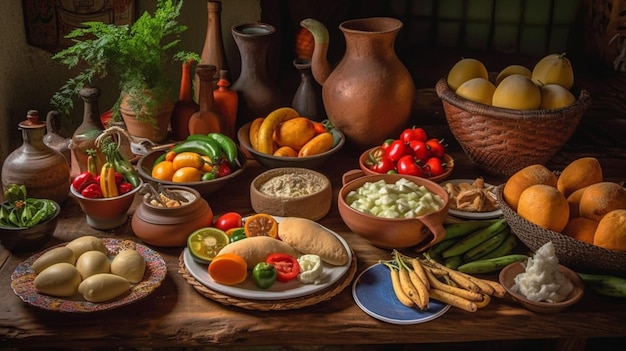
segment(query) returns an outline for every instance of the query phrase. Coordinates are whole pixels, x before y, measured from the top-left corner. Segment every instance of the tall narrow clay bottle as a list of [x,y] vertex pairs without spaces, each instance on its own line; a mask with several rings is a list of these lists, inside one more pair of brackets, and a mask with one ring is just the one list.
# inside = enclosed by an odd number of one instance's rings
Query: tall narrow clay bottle
[[220,70],[220,78],[217,84],[218,88],[213,92],[215,104],[218,110],[224,119],[223,127],[224,127],[223,133],[234,139],[236,136],[236,125],[238,105],[238,96],[236,92],[230,89],[230,83],[227,77],[227,70]]
[[199,64],[196,68],[196,75],[200,78],[199,91],[199,110],[192,115],[189,120],[189,134],[207,134],[211,132],[223,132],[222,124],[223,119],[216,109],[213,94],[213,83],[212,79],[216,71],[216,67],[212,65]]
[[296,91],[292,100],[292,107],[299,112],[300,115],[316,121],[322,121],[325,117],[322,96],[322,87],[313,78],[311,70],[311,63],[310,59],[304,59],[299,58],[294,59],[293,64],[300,74],[301,81]]
[[[228,66],[224,47],[221,26],[221,1],[213,1],[209,0],[207,3],[207,27],[204,44],[201,54],[200,64],[208,64],[216,66],[217,72],[221,70],[228,70]],[[196,101],[199,101],[198,92],[196,89],[195,95]],[[213,78],[214,83],[216,83],[219,77],[215,76]],[[199,86],[199,80],[196,76],[196,87]]]
[[[73,134],[70,148],[71,150],[71,175],[73,177],[87,170],[87,164],[88,154],[87,150],[91,149],[98,150],[95,145],[95,139],[104,131],[100,119],[99,106],[98,102],[101,92],[99,88],[95,87],[84,87],[79,91],[79,95],[84,103],[83,121]],[[104,155],[99,151],[98,156],[100,160],[104,160]]]
[[192,83],[192,67],[195,61],[191,59],[182,63],[181,81],[180,84],[179,97],[174,106],[171,120],[172,138],[177,141],[184,140],[189,134],[189,120],[192,114],[199,110],[199,105],[193,100]]

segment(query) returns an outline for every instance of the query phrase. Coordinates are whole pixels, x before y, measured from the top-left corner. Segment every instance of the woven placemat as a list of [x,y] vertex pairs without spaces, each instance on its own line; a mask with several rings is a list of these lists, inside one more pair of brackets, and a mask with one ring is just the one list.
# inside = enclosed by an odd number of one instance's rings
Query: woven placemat
[[296,309],[316,304],[329,299],[338,294],[351,283],[355,275],[357,267],[357,259],[352,249],[352,260],[348,271],[336,282],[324,290],[313,294],[297,298],[278,300],[258,300],[248,299],[230,296],[210,289],[194,278],[187,269],[184,262],[183,253],[179,256],[179,271],[190,285],[203,296],[226,305],[231,305],[250,310],[268,311],[273,310],[285,310]]
[[505,219],[513,232],[530,250],[535,251],[549,241],[552,241],[555,251],[560,263],[572,269],[593,273],[614,273],[620,275],[626,274],[626,252],[622,252],[615,250],[610,250],[583,242],[563,234],[546,229],[534,224],[519,216],[503,199],[503,194],[504,184],[498,186],[496,191],[497,201]]

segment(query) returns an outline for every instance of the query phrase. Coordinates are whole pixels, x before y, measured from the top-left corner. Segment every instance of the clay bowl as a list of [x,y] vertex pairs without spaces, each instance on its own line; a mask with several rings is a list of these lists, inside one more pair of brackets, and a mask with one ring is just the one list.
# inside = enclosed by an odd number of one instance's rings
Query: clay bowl
[[501,284],[512,298],[523,306],[528,310],[540,313],[557,313],[579,301],[582,297],[584,293],[584,283],[577,273],[559,264],[559,269],[572,283],[574,287],[568,296],[566,300],[557,303],[549,302],[541,302],[531,301],[522,295],[511,290],[514,284],[514,280],[517,275],[526,271],[522,262],[517,262],[507,266],[500,271],[499,280]]
[[240,145],[260,163],[268,168],[291,167],[314,169],[318,169],[335,153],[342,148],[345,143],[345,137],[342,132],[337,129],[332,129],[331,133],[335,136],[336,142],[333,148],[323,153],[316,155],[304,157],[283,157],[270,155],[262,153],[252,148],[249,138],[249,133],[251,122],[249,122],[241,127],[238,131],[237,136]]
[[188,236],[194,231],[201,228],[211,226],[213,222],[213,212],[206,200],[202,198],[199,192],[193,188],[182,186],[165,186],[164,188],[185,198],[188,202],[183,202],[177,207],[164,207],[151,202],[152,197],[150,193],[145,194],[142,199],[142,203],[138,206],[132,218],[131,224],[134,234],[145,243],[161,247],[180,247],[186,245]]
[[184,186],[192,188],[198,191],[205,198],[224,187],[229,181],[238,176],[244,171],[247,165],[247,159],[244,153],[240,150],[238,150],[238,159],[240,167],[227,176],[222,177],[207,181],[189,182],[179,183],[159,180],[151,176],[151,171],[154,164],[157,159],[167,151],[158,150],[150,152],[139,159],[137,165],[137,169],[140,175],[146,183],[157,184],[161,184],[169,186]]
[[[315,221],[321,219],[329,212],[332,201],[332,187],[328,178],[320,173],[306,168],[288,167],[276,168],[266,171],[255,178],[250,185],[250,199],[252,207],[257,213],[267,213],[275,216],[290,217],[290,216],[307,218]],[[282,188],[291,187],[301,189],[294,184],[316,184],[317,191],[308,194],[297,196],[285,194],[281,195],[271,195],[261,190],[262,186],[269,181],[277,182]],[[281,183],[276,181],[280,179]]]
[[[448,213],[449,205],[449,197],[446,191],[438,183],[419,177],[396,174],[388,174],[366,175],[360,170],[347,171],[343,176],[343,185],[338,194],[338,209],[341,217],[348,227],[355,233],[369,241],[372,245],[386,249],[393,248],[399,249],[413,247],[418,251],[423,251],[442,240],[445,235],[443,223]],[[383,218],[361,212],[349,206],[346,201],[346,196],[352,191],[356,190],[368,182],[376,182],[382,180],[388,184],[392,184],[402,178],[404,178],[418,185],[423,186],[430,192],[440,196],[444,201],[444,206],[436,212],[413,218]]]
[[83,196],[70,185],[70,191],[79,204],[86,217],[87,224],[95,229],[104,230],[114,229],[123,225],[128,219],[128,211],[133,203],[135,196],[143,186],[143,180],[139,185],[129,192],[116,197],[106,198],[87,198]]
[[[367,175],[374,175],[381,174],[371,170],[367,167],[367,161],[371,154],[376,152],[380,150],[380,146],[376,146],[365,151],[360,155],[359,160],[359,168]],[[444,154],[443,161],[445,162],[446,166],[445,165],[446,172],[438,176],[425,178],[438,183],[448,178],[452,172],[454,168],[454,160],[449,154]]]
[[4,226],[0,225],[0,243],[8,250],[14,252],[23,252],[36,251],[45,245],[52,237],[58,223],[58,219],[61,207],[58,203],[54,202],[56,208],[56,212],[51,218],[44,222],[31,227],[25,227],[21,228]]

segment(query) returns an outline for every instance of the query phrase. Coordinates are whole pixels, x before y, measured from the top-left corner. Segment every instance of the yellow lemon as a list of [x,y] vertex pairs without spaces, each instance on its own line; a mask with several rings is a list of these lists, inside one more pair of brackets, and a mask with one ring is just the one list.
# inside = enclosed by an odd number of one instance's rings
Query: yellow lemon
[[449,87],[454,91],[456,91],[460,85],[470,79],[480,77],[488,80],[488,72],[486,68],[483,63],[476,59],[470,58],[466,58],[457,62],[451,69],[448,74],[447,81]]
[[456,94],[467,99],[487,105],[492,105],[492,97],[494,92],[496,88],[495,85],[485,78],[480,77],[478,78],[473,78],[465,82],[456,90]]
[[569,106],[574,103],[576,99],[572,93],[567,89],[560,85],[556,84],[547,84],[540,87],[541,93],[541,102],[540,109],[556,109]]
[[558,84],[569,90],[573,86],[574,78],[574,72],[570,61],[565,56],[565,54],[549,54],[541,59],[533,68],[532,73],[532,79],[537,85]]
[[541,94],[540,89],[532,80],[525,76],[518,74],[513,74],[503,79],[495,89],[492,100],[492,106],[520,110],[535,110],[539,108],[541,103]]
[[513,74],[520,74],[530,78],[532,77],[532,73],[530,69],[525,66],[521,65],[509,65],[499,72],[499,73],[496,78],[496,85],[497,85],[505,78]]

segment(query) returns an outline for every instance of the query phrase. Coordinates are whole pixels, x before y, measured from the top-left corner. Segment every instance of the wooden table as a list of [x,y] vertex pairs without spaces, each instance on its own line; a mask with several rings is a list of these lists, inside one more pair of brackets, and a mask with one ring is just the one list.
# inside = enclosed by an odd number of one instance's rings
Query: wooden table
[[[198,293],[178,271],[181,248],[156,249],[167,262],[168,274],[161,286],[146,298],[118,309],[88,314],[57,313],[33,307],[21,301],[11,290],[10,277],[17,265],[32,254],[12,254],[0,247],[0,347],[24,348],[39,347],[174,347],[288,345],[353,345],[357,344],[464,343],[490,340],[519,345],[525,340],[548,339],[546,342],[567,348],[584,347],[587,338],[626,338],[626,300],[605,298],[589,293],[576,305],[558,314],[546,315],[530,312],[507,300],[495,300],[484,309],[471,314],[454,308],[435,320],[416,325],[395,325],[379,321],[365,314],[355,303],[351,294],[351,285],[329,300],[296,310],[260,312],[220,304]],[[248,189],[251,179],[266,169],[252,160],[243,174],[207,199],[216,215],[233,210],[247,215],[252,212],[249,200]],[[63,206],[61,220],[48,247],[86,234],[118,238],[134,238],[129,224],[112,231],[100,231],[90,228],[74,199],[69,198]],[[380,259],[389,257],[389,251],[375,248],[349,230],[340,218],[335,199],[330,212],[320,223],[340,234],[355,252],[358,262],[357,274]],[[346,147],[333,157],[321,170],[332,182],[335,198],[340,186],[343,172],[357,167],[358,151]],[[482,171],[471,163],[451,137],[449,151],[457,161],[453,178],[469,178],[484,175]],[[607,180],[623,180],[626,159],[601,159]],[[435,126],[428,126],[432,133],[446,131]],[[486,177],[488,181],[499,183],[503,180]],[[561,160],[571,158],[565,154],[554,159]]]

